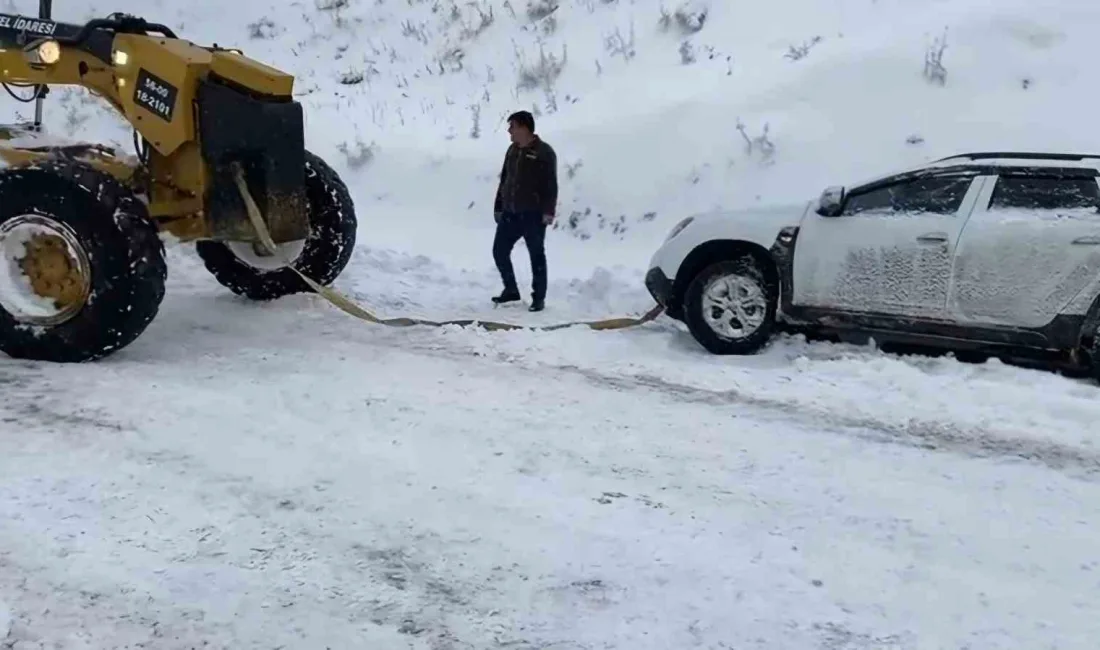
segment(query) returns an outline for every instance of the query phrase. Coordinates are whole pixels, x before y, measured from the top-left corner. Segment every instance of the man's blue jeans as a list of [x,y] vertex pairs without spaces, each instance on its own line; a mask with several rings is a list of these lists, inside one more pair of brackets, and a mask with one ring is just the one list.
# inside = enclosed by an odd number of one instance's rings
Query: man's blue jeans
[[503,212],[497,226],[493,246],[493,257],[502,279],[506,293],[519,294],[511,258],[512,249],[519,240],[523,239],[529,252],[533,279],[532,286],[532,298],[537,301],[544,300],[547,288],[547,267],[544,243],[547,226],[543,221],[543,216],[536,212],[523,212],[519,213]]

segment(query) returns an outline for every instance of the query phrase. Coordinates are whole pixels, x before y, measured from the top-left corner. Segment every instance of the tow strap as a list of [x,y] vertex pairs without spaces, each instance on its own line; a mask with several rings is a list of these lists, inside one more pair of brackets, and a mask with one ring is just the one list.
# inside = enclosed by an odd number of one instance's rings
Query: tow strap
[[268,252],[284,261],[307,285],[333,305],[353,317],[376,324],[395,327],[404,327],[420,325],[438,327],[451,325],[460,326],[476,326],[490,331],[513,330],[535,330],[550,331],[583,325],[594,330],[613,330],[634,327],[653,321],[663,312],[663,307],[657,305],[640,317],[625,317],[588,321],[575,321],[546,325],[524,325],[475,319],[461,319],[441,321],[405,317],[391,318],[382,318],[369,311],[334,289],[319,284],[296,268],[290,260],[280,256],[277,248],[264,221],[260,210],[248,189],[243,169],[238,162],[234,166],[236,184],[244,202],[251,223],[257,233],[261,243]]

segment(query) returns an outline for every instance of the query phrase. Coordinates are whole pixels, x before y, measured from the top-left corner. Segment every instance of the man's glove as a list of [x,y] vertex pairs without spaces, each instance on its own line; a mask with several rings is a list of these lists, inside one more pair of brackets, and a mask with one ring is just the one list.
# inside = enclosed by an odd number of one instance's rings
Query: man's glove
[[499,224],[502,218],[503,213],[499,211],[495,211],[494,214],[494,219],[497,224]]
[[555,215],[548,214],[544,215],[542,220],[544,224],[549,225],[553,224],[555,219]]

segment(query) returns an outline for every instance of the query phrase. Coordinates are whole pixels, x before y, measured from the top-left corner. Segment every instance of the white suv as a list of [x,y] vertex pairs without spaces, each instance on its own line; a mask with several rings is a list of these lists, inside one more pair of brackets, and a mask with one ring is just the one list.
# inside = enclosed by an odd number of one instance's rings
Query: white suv
[[762,348],[779,325],[886,343],[914,344],[1100,370],[1100,336],[1100,156],[1035,153],[974,153],[950,157],[853,187],[828,187],[817,200],[802,205],[715,212],[688,217],[675,226],[652,259],[645,281],[649,291],[671,317],[684,321],[700,345],[715,354],[748,354]]

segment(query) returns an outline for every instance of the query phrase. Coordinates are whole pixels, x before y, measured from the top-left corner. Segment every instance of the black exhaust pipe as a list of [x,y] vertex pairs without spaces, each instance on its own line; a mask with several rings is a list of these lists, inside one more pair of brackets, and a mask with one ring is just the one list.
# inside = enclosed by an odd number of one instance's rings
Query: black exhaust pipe
[[[35,86],[35,105],[34,132],[40,132],[42,128],[43,114],[43,104],[48,88],[46,85]],[[39,0],[39,7],[38,18],[44,20],[51,20],[52,16],[52,0]]]

